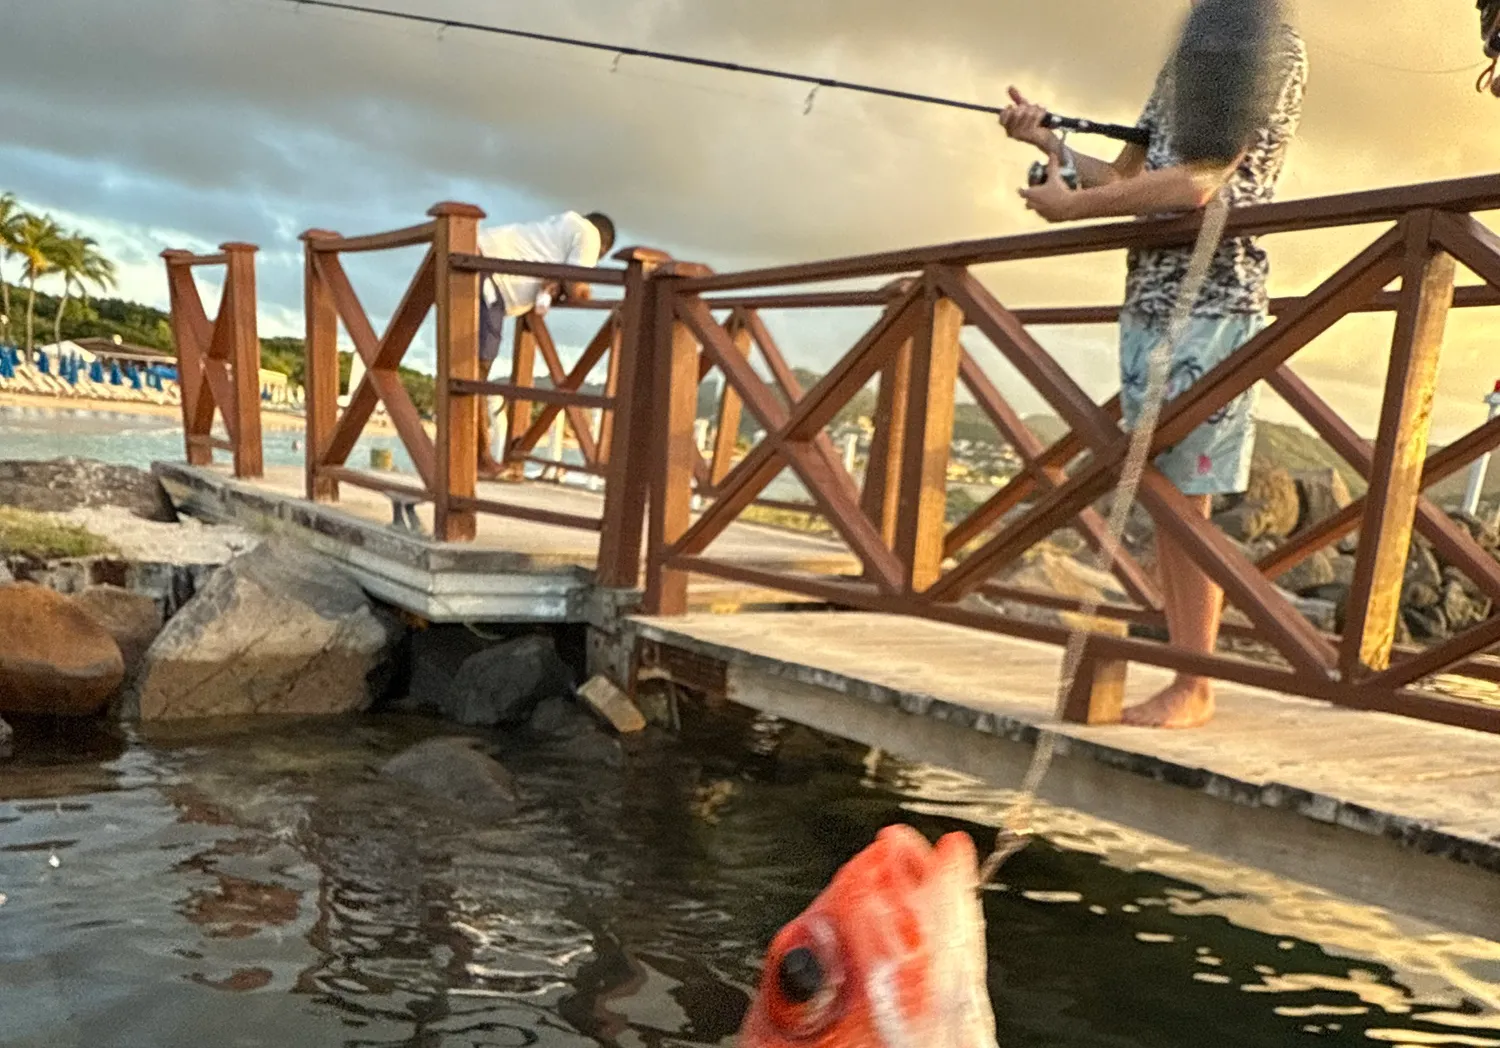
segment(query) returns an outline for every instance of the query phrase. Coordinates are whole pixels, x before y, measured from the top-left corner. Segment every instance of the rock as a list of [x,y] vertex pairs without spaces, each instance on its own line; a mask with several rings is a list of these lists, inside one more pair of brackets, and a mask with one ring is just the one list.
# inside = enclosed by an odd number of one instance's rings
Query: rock
[[407,688],[413,707],[437,710],[451,687],[459,667],[471,656],[491,646],[495,641],[484,639],[465,627],[453,625],[435,625],[413,631],[409,647],[410,680]]
[[597,721],[585,708],[571,698],[556,696],[544,700],[538,704],[531,717],[529,727],[538,734],[565,738],[601,731]]
[[13,731],[9,724],[0,718],[0,760],[10,759],[13,755]]
[[1424,583],[1413,583],[1404,587],[1401,600],[1402,606],[1421,609],[1436,607],[1442,602],[1442,594],[1437,588]]
[[66,513],[80,508],[120,507],[148,521],[172,522],[177,520],[177,513],[157,478],[140,469],[75,458],[61,458],[48,461],[0,461],[0,505],[31,511]]
[[1334,573],[1335,582],[1346,587],[1352,586],[1357,563],[1355,555],[1340,553],[1330,558]]
[[593,710],[620,734],[632,734],[645,730],[646,718],[625,693],[606,677],[600,675],[593,678],[579,689],[579,694]]
[[1300,595],[1307,595],[1310,591],[1337,582],[1332,557],[1321,551],[1317,551],[1277,579],[1277,584],[1287,591]]
[[90,586],[73,598],[114,638],[124,660],[126,683],[133,681],[149,648],[161,631],[164,624],[161,610],[155,599],[114,586]]
[[1298,492],[1300,511],[1299,520],[1293,534],[1303,531],[1337,514],[1354,501],[1341,472],[1331,468],[1295,471],[1292,476]]
[[381,769],[382,775],[414,787],[434,798],[451,804],[484,819],[508,816],[515,811],[518,795],[514,778],[500,763],[477,750],[478,740],[469,738],[437,738],[417,744],[389,761]]
[[1401,618],[1409,629],[1411,639],[1419,641],[1441,640],[1449,635],[1449,628],[1443,609],[1439,606],[1418,606],[1404,605],[1401,609]]
[[1007,577],[1007,582],[1011,585],[1055,593],[1079,599],[1089,599],[1119,602],[1127,602],[1128,598],[1122,586],[1113,575],[1099,571],[1071,557],[1049,550],[1043,550],[1025,561],[1018,569]]
[[1456,632],[1478,624],[1488,618],[1491,608],[1490,602],[1471,592],[1468,586],[1463,581],[1446,581],[1443,592],[1442,607],[1449,629]]
[[1261,515],[1257,508],[1241,504],[1234,508],[1215,514],[1212,522],[1229,538],[1242,545],[1248,545],[1261,535]]
[[1341,607],[1346,601],[1350,587],[1347,583],[1335,582],[1307,590],[1301,595],[1304,599],[1328,602]]
[[1493,555],[1500,549],[1500,532],[1491,524],[1461,511],[1450,514],[1453,521],[1464,527],[1478,544]]
[[1336,633],[1338,628],[1339,602],[1334,600],[1302,595],[1293,595],[1292,602],[1300,614],[1314,626],[1326,633]]
[[[1424,586],[1435,592],[1440,591],[1443,584],[1442,567],[1431,547],[1422,540],[1414,539],[1410,550],[1404,578],[1404,586],[1408,589],[1414,586]],[[1431,603],[1437,603],[1435,598]]]
[[551,637],[533,635],[480,651],[464,661],[441,703],[442,715],[457,723],[472,727],[514,726],[524,724],[543,699],[571,694],[574,684],[571,672],[558,655]]
[[1340,554],[1351,556],[1357,555],[1359,543],[1359,533],[1356,531],[1340,540],[1337,545],[1337,549]]
[[10,713],[84,717],[98,714],[116,694],[124,680],[125,664],[114,639],[76,601],[46,588],[28,583],[14,583],[0,587],[0,713]]
[[392,619],[377,612],[358,585],[330,562],[294,542],[274,537],[217,571],[166,626],[146,654],[133,697],[124,712],[147,721],[258,714],[331,715],[366,710],[372,703],[370,677],[380,671],[400,631]]
[[1231,538],[1247,543],[1261,537],[1286,538],[1297,528],[1302,512],[1298,486],[1286,469],[1257,467],[1252,470],[1248,488],[1239,504],[1217,515],[1214,520]]
[[568,739],[557,750],[568,759],[593,765],[600,765],[611,768],[624,767],[624,751],[619,740],[602,732],[595,731]]

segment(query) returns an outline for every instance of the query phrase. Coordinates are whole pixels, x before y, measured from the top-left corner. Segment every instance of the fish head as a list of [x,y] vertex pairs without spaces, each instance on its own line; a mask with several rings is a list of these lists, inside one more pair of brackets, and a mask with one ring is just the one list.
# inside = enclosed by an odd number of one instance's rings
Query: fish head
[[873,843],[843,867],[810,906],[776,935],[768,950],[758,989],[740,1033],[739,1048],[995,1048],[995,1024],[986,986],[986,953],[976,848],[968,834],[949,834],[934,846],[910,826],[892,826],[881,831]]

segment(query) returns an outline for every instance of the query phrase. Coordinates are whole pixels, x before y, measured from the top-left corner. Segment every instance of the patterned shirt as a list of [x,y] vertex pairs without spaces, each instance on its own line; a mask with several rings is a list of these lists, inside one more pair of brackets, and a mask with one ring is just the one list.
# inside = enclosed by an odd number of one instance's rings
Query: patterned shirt
[[[1230,206],[1235,208],[1271,201],[1284,164],[1287,150],[1300,122],[1307,71],[1307,51],[1301,38],[1291,26],[1282,25],[1277,48],[1279,89],[1270,121],[1257,132],[1245,156],[1224,187]],[[1219,248],[1193,311],[1196,316],[1218,317],[1263,313],[1268,307],[1267,280],[1270,266],[1265,252],[1252,237],[1227,238]],[[1167,325],[1179,290],[1185,279],[1192,250],[1190,246],[1130,250],[1129,255],[1124,310],[1151,326]],[[1180,165],[1171,125],[1172,63],[1167,64],[1137,124],[1151,133],[1145,171]]]

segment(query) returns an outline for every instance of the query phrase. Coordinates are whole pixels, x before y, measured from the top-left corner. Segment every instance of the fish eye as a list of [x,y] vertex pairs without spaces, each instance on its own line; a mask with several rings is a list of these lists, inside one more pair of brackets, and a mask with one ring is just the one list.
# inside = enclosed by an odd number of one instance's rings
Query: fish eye
[[822,967],[813,951],[807,947],[798,947],[788,952],[782,959],[777,972],[779,990],[788,1001],[797,1004],[807,1004],[822,990],[825,979]]
[[765,974],[767,991],[762,998],[771,1021],[783,1035],[798,1038],[811,1037],[836,1020],[840,1011],[841,991],[844,977],[836,933],[825,921],[815,920],[799,927],[772,952]]

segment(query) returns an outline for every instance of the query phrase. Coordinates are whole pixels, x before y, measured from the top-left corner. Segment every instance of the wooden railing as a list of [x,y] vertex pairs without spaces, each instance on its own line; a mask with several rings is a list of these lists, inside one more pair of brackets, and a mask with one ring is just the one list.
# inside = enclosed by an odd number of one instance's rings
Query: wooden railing
[[[657,383],[649,403],[660,424],[648,551],[647,610],[664,615],[686,610],[688,576],[701,574],[809,596],[842,607],[920,616],[1059,644],[1065,629],[1015,617],[967,598],[984,594],[1076,609],[1076,602],[994,586],[995,576],[1052,533],[1072,526],[1097,547],[1106,537],[1093,506],[1115,488],[1130,439],[1120,426],[1118,398],[1099,406],[1034,339],[1029,325],[1113,321],[1115,308],[1009,310],[971,271],[976,266],[1192,241],[1197,218],[1108,224],[720,276],[679,263],[660,270],[649,288],[660,316],[655,343]],[[1139,498],[1158,523],[1222,589],[1250,626],[1240,631],[1276,653],[1270,661],[1192,652],[1144,639],[1096,633],[1090,640],[1073,711],[1085,719],[1105,682],[1118,683],[1124,662],[1137,661],[1339,703],[1500,730],[1500,709],[1451,701],[1413,686],[1441,670],[1479,668],[1473,657],[1500,643],[1500,615],[1426,650],[1399,650],[1393,641],[1412,532],[1418,532],[1492,600],[1500,600],[1500,563],[1422,495],[1423,489],[1500,444],[1500,424],[1490,423],[1429,459],[1427,445],[1437,364],[1449,306],[1493,305],[1500,301],[1500,240],[1468,213],[1500,207],[1500,177],[1487,177],[1249,208],[1231,217],[1230,236],[1388,223],[1371,244],[1307,295],[1275,303],[1275,322],[1165,408],[1154,448],[1170,447],[1252,386],[1264,380],[1370,483],[1367,498],[1254,565],[1156,470],[1148,470]],[[787,290],[821,282],[904,278],[877,322],[812,390],[782,397],[744,361],[745,314],[773,297],[795,302]],[[782,574],[715,559],[707,549],[786,467],[793,471],[862,568],[857,578]],[[1397,318],[1380,425],[1373,444],[1362,438],[1286,366],[1295,354],[1349,313],[1394,309]],[[955,527],[944,520],[956,390],[962,384],[1024,461],[1022,473]],[[767,435],[714,486],[711,503],[693,519],[696,392],[703,357],[722,375]],[[1318,631],[1272,582],[1285,568],[1357,528],[1361,537],[1343,637]],[[1042,447],[959,340],[965,326],[977,332],[1041,395],[1072,432],[1050,448]],[[871,382],[879,383],[877,430],[862,484],[834,454],[826,429],[839,410]],[[1140,564],[1122,554],[1116,575],[1134,602],[1103,613],[1161,625],[1160,595]],[[1455,259],[1486,284],[1454,294]]]
[[[177,355],[186,458],[191,465],[211,465],[215,448],[232,452],[235,477],[258,478],[264,473],[260,405],[260,345],[257,332],[255,255],[257,247],[243,243],[225,243],[217,255],[199,255],[174,249],[161,253],[167,268],[172,327]],[[209,321],[193,273],[194,267],[223,266],[225,271],[220,305],[215,320]],[[227,440],[213,436],[215,414],[222,418]]]
[[[471,541],[482,513],[598,532],[598,583],[643,592],[646,611],[670,616],[686,611],[688,577],[698,574],[805,596],[834,606],[915,616],[1061,645],[1066,629],[1003,612],[1008,602],[1076,612],[1079,600],[999,583],[996,578],[1054,532],[1072,527],[1096,550],[1109,540],[1097,507],[1116,485],[1128,443],[1117,397],[1097,404],[1035,340],[1033,327],[1115,323],[1119,307],[1008,308],[975,274],[975,267],[1192,242],[1197,218],[1111,223],[724,275],[639,248],[617,254],[624,267],[575,268],[486,258],[477,254],[478,208],[444,203],[419,227],[366,237],[306,233],[308,397],[307,496],[328,501],[348,482],[434,505],[438,540]],[[1500,563],[1421,493],[1500,445],[1500,419],[1429,455],[1428,433],[1437,365],[1448,309],[1500,305],[1500,241],[1470,213],[1500,208],[1500,175],[1245,208],[1230,218],[1229,236],[1376,226],[1371,243],[1306,295],[1273,301],[1275,322],[1164,409],[1155,448],[1169,447],[1257,383],[1266,382],[1370,485],[1366,496],[1253,563],[1154,469],[1146,474],[1139,501],[1223,591],[1238,614],[1225,635],[1258,642],[1267,658],[1198,653],[1118,631],[1092,633],[1069,716],[1092,719],[1130,661],[1351,705],[1500,732],[1500,708],[1450,700],[1418,685],[1449,670],[1500,682],[1500,661],[1483,655],[1500,643],[1500,614],[1425,649],[1395,643],[1403,576],[1415,533],[1500,608]],[[621,290],[586,305],[604,318],[577,361],[565,363],[543,318],[520,322],[508,381],[479,380],[480,275],[501,272]],[[1367,442],[1288,367],[1292,357],[1348,314],[1382,311],[1396,314],[1379,429]],[[478,397],[504,397],[508,426],[502,457],[514,475],[541,458],[537,447],[558,416],[573,433],[583,463],[559,464],[603,476],[605,497],[598,516],[578,515],[477,494]],[[821,516],[859,565],[837,576],[775,571],[712,557],[710,544],[766,496],[767,486],[790,469],[812,500],[791,506]],[[947,484],[958,390],[965,390],[1021,460],[1021,472],[961,521],[947,520]],[[869,309],[879,318],[812,389],[803,389],[761,315],[771,310]],[[1343,636],[1321,633],[1273,582],[1291,567],[1356,530],[1361,535]],[[342,254],[426,245],[428,250],[384,336],[377,336],[340,262]],[[169,256],[178,341],[203,358],[201,386],[217,394],[230,336],[208,337],[185,267],[238,256],[214,259]],[[960,336],[967,328],[1022,376],[1071,430],[1048,447],[1036,438]],[[384,403],[418,472],[415,483],[348,469],[347,458],[377,403]],[[429,435],[399,380],[396,368],[431,310],[437,316],[436,436]],[[1128,601],[1099,608],[1098,617],[1160,629],[1165,625],[1158,585],[1140,563],[1122,551],[1114,570]],[[858,393],[876,387],[875,431],[859,473],[834,448],[831,422]],[[367,369],[340,418],[335,337],[341,320]],[[710,448],[698,447],[699,388],[714,371],[724,380]],[[746,451],[739,442],[745,412],[765,436]],[[1458,262],[1482,282],[1454,290]],[[822,291],[813,285],[868,281],[864,290]],[[602,367],[604,392],[585,388]]]

